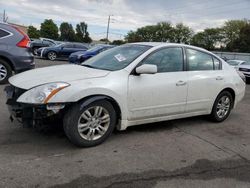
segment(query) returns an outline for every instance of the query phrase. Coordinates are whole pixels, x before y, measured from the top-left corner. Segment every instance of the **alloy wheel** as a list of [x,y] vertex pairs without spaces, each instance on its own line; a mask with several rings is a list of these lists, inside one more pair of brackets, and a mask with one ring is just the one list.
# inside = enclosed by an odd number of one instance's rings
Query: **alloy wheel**
[[227,96],[222,96],[218,102],[216,110],[217,116],[221,119],[223,118],[229,113],[230,109],[231,102],[229,97]]
[[34,48],[33,53],[34,55],[38,55],[38,48]]
[[8,72],[7,74],[7,70],[5,66],[1,64],[0,65],[0,81],[4,80],[7,76]]
[[108,112],[104,107],[98,106],[93,106],[95,107],[91,107],[85,110],[80,117],[78,123],[78,131],[81,137],[84,139],[91,141],[97,140],[103,136],[107,131],[110,125],[110,116]]
[[48,55],[48,59],[53,60],[55,60],[57,56],[55,52],[49,52]]

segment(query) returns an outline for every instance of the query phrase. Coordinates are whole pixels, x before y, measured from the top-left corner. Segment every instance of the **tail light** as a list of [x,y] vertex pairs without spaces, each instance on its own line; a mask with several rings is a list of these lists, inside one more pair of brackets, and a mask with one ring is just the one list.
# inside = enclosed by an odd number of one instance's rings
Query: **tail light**
[[17,27],[13,26],[11,27],[15,28],[22,36],[23,34],[23,36],[22,40],[17,43],[16,46],[20,47],[21,48],[28,48],[30,43],[30,39],[26,33],[25,33]]

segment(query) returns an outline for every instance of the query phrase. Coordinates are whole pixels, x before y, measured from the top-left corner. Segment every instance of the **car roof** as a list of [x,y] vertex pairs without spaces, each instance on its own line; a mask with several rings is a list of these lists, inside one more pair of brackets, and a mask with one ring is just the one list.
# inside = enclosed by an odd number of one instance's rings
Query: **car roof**
[[205,51],[204,52],[212,54],[212,53],[205,49],[198,47],[190,45],[183,44],[179,43],[175,43],[161,42],[139,42],[135,43],[129,43],[132,44],[144,45],[154,47],[160,46],[163,47],[172,46],[187,47],[201,51]]

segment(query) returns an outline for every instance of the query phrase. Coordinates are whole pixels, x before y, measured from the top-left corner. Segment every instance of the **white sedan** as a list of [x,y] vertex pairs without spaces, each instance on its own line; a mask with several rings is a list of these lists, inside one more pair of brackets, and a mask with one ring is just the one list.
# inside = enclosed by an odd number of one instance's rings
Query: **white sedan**
[[25,124],[31,126],[39,126],[56,117],[63,120],[64,131],[71,142],[81,147],[86,147],[98,145],[108,138],[116,127],[119,130],[124,130],[129,126],[201,115],[210,115],[211,119],[217,122],[221,122],[228,118],[231,111],[243,97],[245,92],[245,84],[235,69],[215,55],[203,49],[182,44],[160,43],[133,43],[116,47],[100,54],[79,65],[63,65],[37,69],[25,72],[14,76],[9,79],[10,85],[6,87],[9,108],[12,118],[20,119]]
[[246,62],[242,64],[237,67],[238,70],[244,74],[247,79],[250,79],[250,62]]
[[231,66],[237,69],[239,67],[237,66],[243,65],[247,63],[246,61],[238,60],[228,60],[227,63]]

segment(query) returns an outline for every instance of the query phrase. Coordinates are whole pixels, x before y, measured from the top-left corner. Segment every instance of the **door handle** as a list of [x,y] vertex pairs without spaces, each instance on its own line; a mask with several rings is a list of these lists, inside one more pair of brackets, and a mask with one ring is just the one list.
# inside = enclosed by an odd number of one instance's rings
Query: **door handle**
[[176,86],[183,86],[187,84],[186,82],[181,80],[182,81],[178,81],[176,84]]
[[219,76],[215,78],[217,79],[215,80],[219,80],[217,81],[222,80],[223,80],[223,77]]

